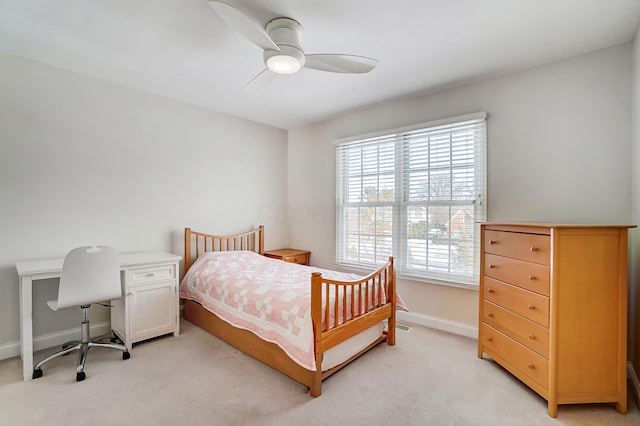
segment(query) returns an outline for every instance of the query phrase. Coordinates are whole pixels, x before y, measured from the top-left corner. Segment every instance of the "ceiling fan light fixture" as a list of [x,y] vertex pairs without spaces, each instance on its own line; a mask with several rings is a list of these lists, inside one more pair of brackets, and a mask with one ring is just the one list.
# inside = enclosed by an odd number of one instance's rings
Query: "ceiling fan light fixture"
[[266,63],[267,67],[272,71],[279,74],[292,74],[297,72],[301,69],[301,65],[300,61],[296,58],[292,56],[279,54],[267,58]]
[[298,72],[303,66],[305,62],[305,57],[303,52],[299,48],[289,45],[279,45],[280,51],[269,50],[265,50],[263,59],[268,69],[278,74],[292,74]]

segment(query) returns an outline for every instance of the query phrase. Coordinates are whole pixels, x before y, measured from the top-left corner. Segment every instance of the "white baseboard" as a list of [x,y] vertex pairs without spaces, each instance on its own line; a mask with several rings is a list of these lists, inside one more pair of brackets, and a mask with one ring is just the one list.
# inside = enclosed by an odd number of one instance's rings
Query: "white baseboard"
[[627,364],[627,375],[631,383],[632,390],[638,406],[640,406],[640,381],[630,361]]
[[[35,337],[33,342],[34,352],[51,347],[61,345],[68,341],[80,339],[80,328],[70,329]],[[0,360],[20,356],[20,342],[16,341],[0,346]],[[99,336],[108,332],[111,330],[111,325],[109,321],[91,324],[90,329],[91,336]]]
[[477,339],[478,333],[478,328],[468,324],[425,315],[421,314],[403,311],[397,311],[397,320],[401,322],[404,321],[436,329],[445,331],[464,336]]

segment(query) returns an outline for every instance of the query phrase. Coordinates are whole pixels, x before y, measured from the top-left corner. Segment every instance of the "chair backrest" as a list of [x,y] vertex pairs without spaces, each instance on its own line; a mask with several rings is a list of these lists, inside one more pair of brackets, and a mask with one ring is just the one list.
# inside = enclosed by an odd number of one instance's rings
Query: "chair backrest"
[[75,306],[79,306],[108,301],[120,298],[122,294],[121,288],[119,255],[116,249],[106,246],[87,246],[73,249],[65,257],[60,280],[57,305],[58,309]]

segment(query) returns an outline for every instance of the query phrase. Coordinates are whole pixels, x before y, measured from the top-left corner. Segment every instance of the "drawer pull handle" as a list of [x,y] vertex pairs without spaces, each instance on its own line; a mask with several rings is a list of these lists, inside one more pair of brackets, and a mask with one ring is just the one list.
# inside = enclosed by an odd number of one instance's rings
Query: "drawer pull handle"
[[487,291],[489,293],[493,293],[495,292],[494,289],[490,288],[488,288]]
[[492,245],[497,243],[497,241],[491,240],[490,239],[489,244],[491,244]]
[[533,364],[529,363],[528,366],[529,369],[534,370],[535,368],[535,366]]
[[490,264],[487,266],[491,269],[495,268],[495,265],[491,264]]
[[529,304],[528,307],[528,309],[533,310],[535,310],[536,309],[534,305]]
[[491,313],[489,313],[486,315],[490,318],[493,318],[494,316],[494,314],[490,312]]
[[531,275],[528,276],[529,280],[535,280],[536,278],[535,276]]
[[530,251],[534,252],[538,250],[535,246],[531,246]]
[[486,340],[490,342],[492,342],[492,337],[487,337]]
[[529,334],[528,336],[530,340],[535,340],[536,338],[533,334]]
[[148,273],[147,275],[148,277],[152,277],[156,276],[155,272],[151,272],[153,273]]

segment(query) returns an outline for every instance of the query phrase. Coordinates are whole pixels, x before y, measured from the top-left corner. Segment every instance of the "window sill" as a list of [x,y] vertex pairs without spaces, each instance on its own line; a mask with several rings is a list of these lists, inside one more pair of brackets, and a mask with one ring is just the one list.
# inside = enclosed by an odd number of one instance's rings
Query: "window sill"
[[396,276],[397,279],[407,280],[411,281],[424,283],[428,284],[435,285],[458,288],[475,291],[479,290],[479,284],[472,284],[457,282],[441,280],[413,275],[409,274],[404,274],[398,273]]

